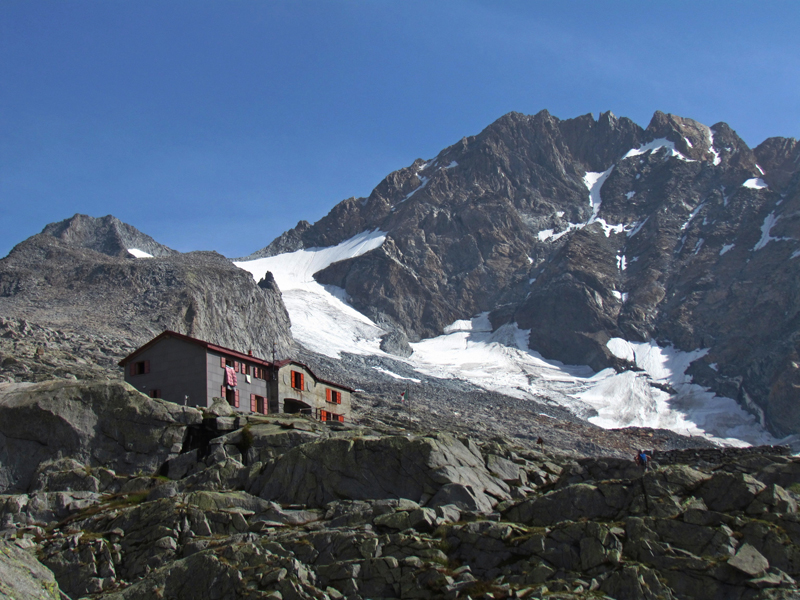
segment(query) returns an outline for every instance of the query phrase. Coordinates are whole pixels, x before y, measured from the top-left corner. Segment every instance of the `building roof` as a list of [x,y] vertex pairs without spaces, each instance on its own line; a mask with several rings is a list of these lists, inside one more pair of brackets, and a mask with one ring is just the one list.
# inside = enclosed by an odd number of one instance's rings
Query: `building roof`
[[118,365],[123,367],[140,353],[167,338],[173,337],[202,347],[207,350],[226,355],[233,358],[258,364],[267,367],[275,367],[279,369],[290,364],[299,366],[307,370],[318,382],[354,392],[355,390],[347,386],[318,377],[309,366],[291,359],[285,359],[273,362],[208,342],[169,330],[166,330],[119,361]]

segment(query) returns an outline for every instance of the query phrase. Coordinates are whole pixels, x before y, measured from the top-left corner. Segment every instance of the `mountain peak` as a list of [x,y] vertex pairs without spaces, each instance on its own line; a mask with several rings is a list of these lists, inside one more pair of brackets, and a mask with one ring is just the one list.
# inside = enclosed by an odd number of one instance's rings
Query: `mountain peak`
[[137,249],[153,256],[166,256],[178,254],[178,252],[158,243],[154,239],[111,215],[97,218],[77,213],[73,217],[54,223],[48,224],[41,233],[61,240],[70,246],[89,249],[111,256],[125,257],[130,255],[129,249]]

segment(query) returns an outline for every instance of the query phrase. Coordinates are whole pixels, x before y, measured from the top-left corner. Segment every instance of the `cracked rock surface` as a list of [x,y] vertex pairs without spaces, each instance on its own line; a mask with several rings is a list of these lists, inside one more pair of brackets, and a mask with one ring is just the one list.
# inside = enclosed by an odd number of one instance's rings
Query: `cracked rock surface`
[[[708,599],[764,600],[797,598],[800,572],[799,460],[782,447],[735,449],[656,450],[649,469],[643,470],[627,458],[569,452],[499,436],[465,435],[382,422],[378,410],[360,422],[327,424],[296,416],[242,415],[231,432],[230,418],[157,402],[120,385],[62,382],[0,388],[0,411],[28,404],[38,416],[49,398],[51,420],[41,419],[35,428],[23,423],[25,415],[2,413],[5,431],[20,427],[15,437],[0,438],[0,463],[9,473],[30,472],[27,489],[0,489],[0,587],[14,598],[59,598],[232,600],[236,599],[521,598]],[[7,452],[17,438],[35,438],[47,448],[46,432],[60,429],[77,441],[55,456]],[[122,432],[135,432],[139,452],[122,452],[112,430],[105,436],[106,420]],[[188,435],[203,428],[205,436]]]

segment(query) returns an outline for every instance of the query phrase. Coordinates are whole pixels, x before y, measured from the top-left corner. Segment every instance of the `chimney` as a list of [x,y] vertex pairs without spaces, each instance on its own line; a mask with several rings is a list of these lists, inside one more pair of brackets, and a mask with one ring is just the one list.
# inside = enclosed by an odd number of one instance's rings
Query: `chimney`
[[251,348],[249,351],[248,349],[248,354],[249,356],[253,356],[253,352]]

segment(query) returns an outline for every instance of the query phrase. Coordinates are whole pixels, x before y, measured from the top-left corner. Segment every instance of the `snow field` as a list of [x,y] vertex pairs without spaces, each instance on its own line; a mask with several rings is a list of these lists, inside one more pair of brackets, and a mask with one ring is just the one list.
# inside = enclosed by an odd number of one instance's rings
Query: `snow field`
[[360,354],[379,354],[380,336],[387,333],[348,304],[344,290],[331,286],[325,286],[315,281],[312,275],[339,261],[356,257],[381,246],[387,234],[378,230],[362,233],[334,247],[304,249],[276,256],[233,263],[238,267],[250,272],[256,281],[260,281],[268,271],[272,273],[280,289],[291,320],[293,336],[311,350],[337,358],[342,351]]

